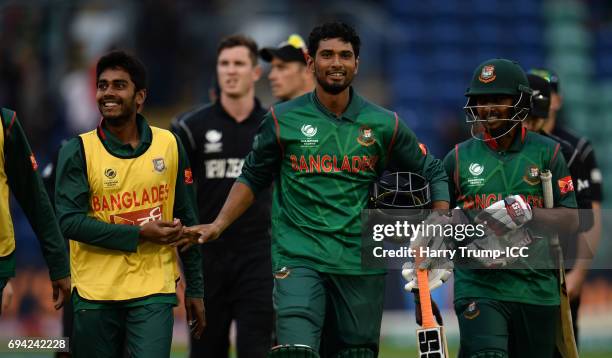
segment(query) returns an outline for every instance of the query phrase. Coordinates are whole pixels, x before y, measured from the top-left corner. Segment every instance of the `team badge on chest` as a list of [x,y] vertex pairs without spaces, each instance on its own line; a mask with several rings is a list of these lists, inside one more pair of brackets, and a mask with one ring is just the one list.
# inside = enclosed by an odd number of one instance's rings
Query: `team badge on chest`
[[524,174],[523,179],[527,184],[532,185],[537,185],[541,183],[540,178],[540,171],[538,167],[534,165],[531,165],[526,168],[525,176]]
[[157,172],[163,172],[166,168],[165,163],[163,158],[156,158],[152,160],[154,169]]
[[375,143],[376,143],[372,129],[368,127],[364,126],[359,129],[360,134],[357,139],[358,143],[364,146],[369,146]]

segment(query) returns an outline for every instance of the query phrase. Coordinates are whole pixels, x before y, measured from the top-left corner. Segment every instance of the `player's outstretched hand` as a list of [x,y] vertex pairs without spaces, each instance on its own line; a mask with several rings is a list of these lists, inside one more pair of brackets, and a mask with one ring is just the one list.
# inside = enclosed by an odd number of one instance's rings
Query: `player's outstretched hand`
[[178,240],[183,235],[183,227],[179,219],[174,219],[174,222],[160,221],[155,221],[149,222],[140,227],[139,239],[151,242],[163,245],[172,243]]
[[196,225],[189,227],[185,228],[183,235],[179,240],[172,244],[174,246],[180,247],[180,251],[183,252],[187,250],[190,247],[195,244],[202,244],[211,241],[215,240],[221,235],[221,230],[214,224],[204,224],[200,225]]
[[[416,323],[420,326],[422,326],[422,315],[419,294],[418,290],[414,290],[415,308],[415,313]],[[443,325],[443,321],[440,310],[434,300],[430,298],[431,302],[432,311],[436,319],[437,323],[441,326]]]
[[58,311],[64,304],[64,302],[70,298],[71,286],[71,280],[70,276],[63,278],[58,280],[52,281],[53,294],[53,298],[54,308]]
[[194,298],[186,297],[185,300],[186,315],[190,331],[192,335],[195,339],[200,339],[201,336],[206,325],[205,316],[205,310],[204,303],[202,298]]

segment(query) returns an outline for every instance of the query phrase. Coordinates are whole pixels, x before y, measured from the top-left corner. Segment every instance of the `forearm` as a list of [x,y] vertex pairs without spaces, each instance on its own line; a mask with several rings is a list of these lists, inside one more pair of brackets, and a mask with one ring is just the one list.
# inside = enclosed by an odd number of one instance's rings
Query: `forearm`
[[233,185],[221,210],[213,224],[219,228],[219,232],[223,232],[228,227],[246,211],[251,206],[254,201],[255,197],[253,190],[246,184],[237,180]]
[[449,208],[449,202],[445,201],[434,201],[432,204],[432,209],[437,210],[448,210]]
[[537,229],[550,231],[550,228],[554,228],[556,233],[573,233],[577,231],[579,223],[578,214],[576,209],[561,207],[549,209],[539,208],[533,208],[533,219],[531,223],[531,226]]
[[592,202],[593,218],[593,226],[589,231],[579,234],[578,239],[577,246],[576,261],[573,269],[586,275],[586,271],[590,268],[593,259],[597,251],[601,236],[602,219],[601,218],[601,207],[599,202]]
[[74,214],[70,215],[62,216],[60,220],[60,226],[65,236],[72,240],[107,249],[131,252],[136,252],[139,240],[140,227],[136,226],[111,224],[96,220],[83,214]]

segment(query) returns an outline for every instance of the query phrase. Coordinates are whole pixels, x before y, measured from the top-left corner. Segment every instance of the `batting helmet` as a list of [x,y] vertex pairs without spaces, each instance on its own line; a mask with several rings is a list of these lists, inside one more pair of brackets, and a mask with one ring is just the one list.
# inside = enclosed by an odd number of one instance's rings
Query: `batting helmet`
[[477,97],[494,95],[509,96],[513,98],[513,104],[509,106],[499,105],[496,107],[507,107],[511,109],[510,114],[510,118],[503,118],[499,119],[514,122],[521,122],[526,118],[529,113],[531,104],[531,91],[528,80],[523,70],[517,62],[505,59],[492,59],[484,62],[479,65],[474,72],[470,85],[464,94],[469,98],[464,108],[466,115],[466,122],[473,124],[479,122],[484,122],[488,120],[479,117],[478,108],[491,108],[491,105],[483,106],[477,106]]

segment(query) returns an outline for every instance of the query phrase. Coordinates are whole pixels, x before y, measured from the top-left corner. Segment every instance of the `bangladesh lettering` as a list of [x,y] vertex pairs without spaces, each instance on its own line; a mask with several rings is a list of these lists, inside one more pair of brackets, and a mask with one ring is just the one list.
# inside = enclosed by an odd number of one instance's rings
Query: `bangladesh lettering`
[[367,171],[375,171],[376,164],[378,160],[379,156],[351,156],[345,155],[340,158],[335,155],[310,155],[306,157],[300,154],[299,159],[295,154],[290,155],[291,166],[293,170],[297,172],[316,173],[344,172],[357,173]]
[[[504,196],[500,193],[483,193],[485,194],[468,195],[458,199],[463,201],[463,209],[484,209],[488,207],[497,201],[503,200]],[[519,194],[527,203],[533,207],[544,207],[543,197],[539,195],[527,195]]]
[[94,212],[105,211],[113,211],[133,208],[152,204],[164,201],[168,199],[170,193],[168,184],[163,184],[161,185],[143,189],[142,192],[128,191],[111,194],[101,195],[103,196],[94,195],[91,200],[91,206]]

